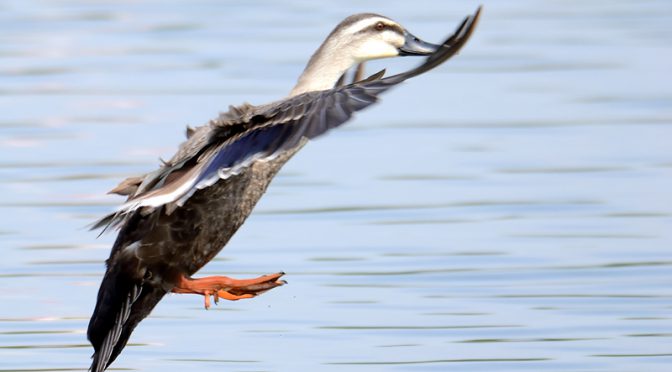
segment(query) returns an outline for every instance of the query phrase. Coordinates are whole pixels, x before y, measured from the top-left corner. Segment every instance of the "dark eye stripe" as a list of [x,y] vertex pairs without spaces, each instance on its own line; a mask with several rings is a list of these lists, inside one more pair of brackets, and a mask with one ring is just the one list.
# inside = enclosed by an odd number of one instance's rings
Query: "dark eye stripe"
[[386,27],[382,30],[378,30],[377,26],[381,22],[378,22],[357,32],[357,34],[364,33],[378,33],[382,32],[386,30],[390,30],[397,33],[402,36],[404,35],[404,29],[399,26],[400,25],[383,23],[383,25]]

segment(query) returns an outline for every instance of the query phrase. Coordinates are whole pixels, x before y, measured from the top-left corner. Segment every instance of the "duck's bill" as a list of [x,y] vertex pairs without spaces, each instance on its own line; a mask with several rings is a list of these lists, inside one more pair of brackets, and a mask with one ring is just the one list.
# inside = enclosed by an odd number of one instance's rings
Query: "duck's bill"
[[404,32],[405,42],[403,46],[399,50],[399,56],[419,56],[430,55],[437,51],[440,46],[435,44],[429,43],[422,40],[405,30]]

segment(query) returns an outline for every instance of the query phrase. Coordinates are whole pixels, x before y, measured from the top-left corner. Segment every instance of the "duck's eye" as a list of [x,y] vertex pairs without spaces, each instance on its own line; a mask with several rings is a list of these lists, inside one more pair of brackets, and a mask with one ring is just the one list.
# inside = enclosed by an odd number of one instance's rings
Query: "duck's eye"
[[375,29],[378,31],[383,31],[386,27],[384,23],[380,22],[379,22],[375,25]]

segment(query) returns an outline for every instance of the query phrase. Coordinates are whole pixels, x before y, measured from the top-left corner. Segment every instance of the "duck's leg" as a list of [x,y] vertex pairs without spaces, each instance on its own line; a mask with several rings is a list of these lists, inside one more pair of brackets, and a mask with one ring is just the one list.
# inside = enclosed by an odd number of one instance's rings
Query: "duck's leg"
[[196,279],[181,276],[172,291],[173,293],[190,294],[198,294],[203,296],[206,310],[211,306],[210,296],[214,297],[216,304],[220,298],[232,301],[254,297],[276,287],[286,284],[284,280],[278,279],[285,274],[281,272],[275,274],[265,275],[252,279],[235,279],[224,276],[213,276]]

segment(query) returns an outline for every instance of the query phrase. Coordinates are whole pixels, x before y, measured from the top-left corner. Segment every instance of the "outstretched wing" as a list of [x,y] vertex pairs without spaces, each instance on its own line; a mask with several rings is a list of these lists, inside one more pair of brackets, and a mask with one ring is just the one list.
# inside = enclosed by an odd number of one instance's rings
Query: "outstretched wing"
[[239,115],[238,128],[246,128],[232,135],[228,125],[221,141],[218,136],[216,122],[208,138],[209,144],[191,158],[183,161],[178,172],[162,172],[154,188],[131,197],[116,213],[99,222],[96,226],[118,223],[123,216],[142,207],[180,206],[198,190],[208,187],[220,180],[236,175],[256,161],[269,161],[285,151],[299,145],[303,139],[312,139],[348,121],[354,113],[375,103],[381,93],[402,82],[436,67],[457,53],[471,36],[480,14],[480,7],[474,15],[467,17],[437,51],[425,59],[424,63],[409,71],[384,78],[384,70],[358,82],[324,91],[309,92],[271,104],[247,110]]

